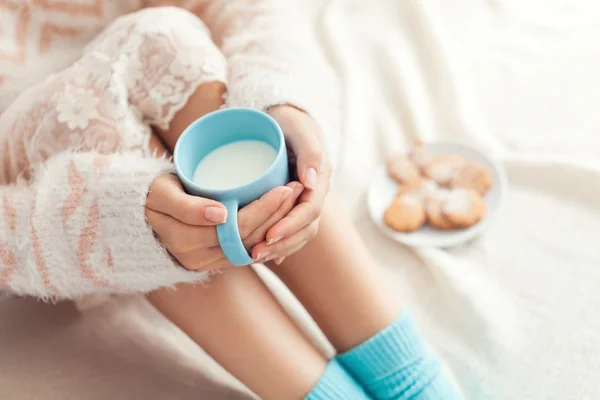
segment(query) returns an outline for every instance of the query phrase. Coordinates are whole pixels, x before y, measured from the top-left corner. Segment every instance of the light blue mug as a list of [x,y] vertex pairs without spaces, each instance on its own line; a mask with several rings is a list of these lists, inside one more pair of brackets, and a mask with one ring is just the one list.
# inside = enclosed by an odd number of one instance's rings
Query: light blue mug
[[[239,233],[237,216],[239,208],[257,199],[273,188],[287,184],[289,178],[287,152],[282,131],[276,121],[266,114],[252,109],[240,108],[232,108],[212,112],[200,118],[187,127],[178,140],[174,150],[174,161],[177,174],[188,194],[214,199],[226,206],[228,213],[226,222],[217,226],[218,239],[225,255],[232,264],[240,266],[249,264],[253,261],[244,247]],[[257,140],[267,143],[277,150],[276,159],[268,169],[259,177],[245,185],[225,190],[218,190],[201,187],[193,182],[193,175],[198,164],[209,153],[219,147],[239,140]]]

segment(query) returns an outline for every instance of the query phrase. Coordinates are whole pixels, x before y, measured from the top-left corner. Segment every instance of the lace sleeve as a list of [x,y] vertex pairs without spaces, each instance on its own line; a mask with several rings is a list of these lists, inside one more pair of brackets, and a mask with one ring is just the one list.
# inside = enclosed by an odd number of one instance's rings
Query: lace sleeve
[[264,110],[273,105],[286,104],[293,105],[311,114],[321,126],[325,136],[336,133],[338,129],[339,113],[339,100],[337,82],[333,74],[316,45],[307,17],[297,6],[296,1],[264,0],[206,0],[197,2],[194,11],[202,17],[228,62],[228,82],[229,88],[228,105],[249,107]]

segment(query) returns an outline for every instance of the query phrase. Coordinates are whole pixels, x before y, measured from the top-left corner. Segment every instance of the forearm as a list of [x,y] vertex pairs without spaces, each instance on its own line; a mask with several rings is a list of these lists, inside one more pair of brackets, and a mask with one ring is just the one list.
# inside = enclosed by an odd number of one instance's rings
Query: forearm
[[62,153],[53,157],[37,169],[33,180],[0,188],[0,196],[3,200],[3,216],[0,220],[0,287],[17,294],[33,295],[38,297],[69,298],[91,293],[106,292],[114,293],[143,292],[180,282],[203,279],[203,275],[190,272],[175,264],[159,242],[155,238],[145,219],[144,207],[149,186],[158,175],[171,169],[170,163],[164,160],[144,158],[131,154],[105,156],[93,153]]

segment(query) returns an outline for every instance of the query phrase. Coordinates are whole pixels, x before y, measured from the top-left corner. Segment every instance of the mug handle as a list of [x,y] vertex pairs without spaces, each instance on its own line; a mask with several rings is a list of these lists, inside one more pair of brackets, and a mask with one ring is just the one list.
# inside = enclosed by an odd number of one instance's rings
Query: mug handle
[[219,242],[222,249],[229,262],[236,266],[244,266],[252,263],[253,261],[244,247],[238,228],[238,212],[239,204],[237,200],[226,200],[221,203],[226,206],[228,214],[226,222],[219,225],[217,225],[217,233]]

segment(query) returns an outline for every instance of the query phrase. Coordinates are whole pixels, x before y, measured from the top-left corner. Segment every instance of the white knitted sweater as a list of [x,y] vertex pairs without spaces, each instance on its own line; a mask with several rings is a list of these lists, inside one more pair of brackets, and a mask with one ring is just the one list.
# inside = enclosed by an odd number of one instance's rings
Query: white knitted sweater
[[174,8],[153,8],[139,11],[139,1],[78,0],[49,1],[12,0],[0,2],[0,19],[4,35],[0,39],[0,216],[0,287],[14,293],[57,298],[69,298],[94,293],[144,292],[176,283],[203,280],[207,273],[191,272],[178,265],[159,243],[145,220],[144,209],[149,186],[159,174],[173,170],[169,161],[149,157],[147,144],[151,125],[165,127],[200,83],[217,80],[228,83],[228,105],[264,109],[277,104],[292,104],[314,115],[324,131],[332,130],[334,95],[332,81],[310,41],[310,33],[292,3],[275,0],[191,1],[184,5],[196,15]]

